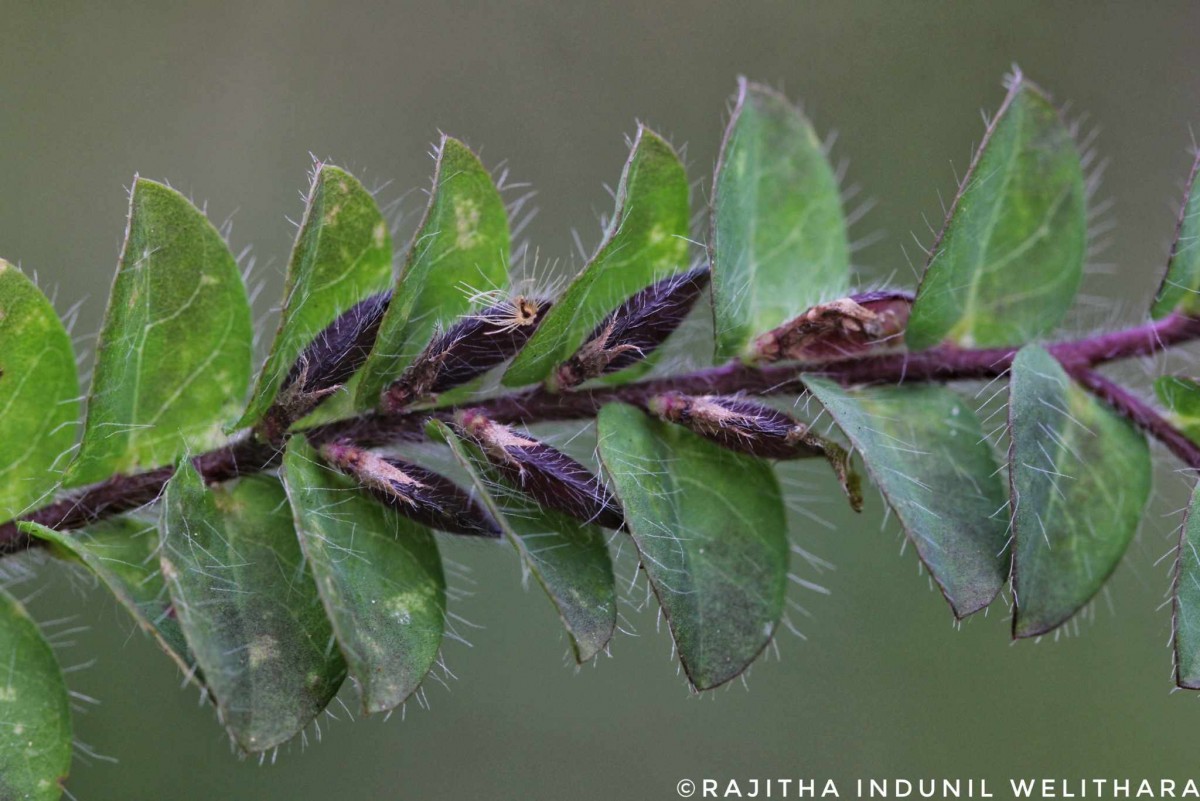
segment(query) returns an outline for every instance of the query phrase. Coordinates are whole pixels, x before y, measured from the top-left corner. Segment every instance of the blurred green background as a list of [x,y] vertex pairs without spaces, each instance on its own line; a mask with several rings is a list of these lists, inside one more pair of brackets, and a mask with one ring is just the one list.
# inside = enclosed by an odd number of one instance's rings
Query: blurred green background
[[[1111,160],[1099,200],[1114,199],[1113,228],[1075,327],[1141,317],[1159,276],[1200,107],[1197,4],[796,2],[242,3],[0,3],[0,252],[56,288],[59,310],[83,300],[76,332],[85,348],[100,320],[123,229],[126,190],[134,173],[169,181],[206,206],[216,222],[232,217],[234,251],[250,246],[266,288],[256,304],[264,315],[277,299],[311,153],[347,167],[415,214],[432,165],[426,151],[440,129],[460,137],[538,189],[541,212],[528,231],[544,260],[570,265],[573,227],[592,245],[625,154],[622,136],[643,119],[686,147],[693,178],[707,188],[734,79],[740,73],[781,87],[803,102],[822,132],[839,131],[834,157],[849,159],[848,181],[879,203],[853,233],[882,239],[855,254],[865,280],[914,281],[911,265],[941,211],[983,130],[978,111],[999,105],[1001,76],[1015,62],[1100,131],[1100,155]],[[817,578],[832,594],[794,593],[812,617],[793,616],[807,640],[782,633],[779,651],[729,690],[691,698],[652,610],[625,610],[638,636],[619,636],[611,658],[576,671],[548,602],[521,587],[515,557],[504,549],[444,541],[446,555],[463,565],[455,586],[471,594],[453,607],[472,647],[448,642],[444,656],[458,679],[428,686],[429,711],[410,704],[405,718],[322,721],[322,743],[284,750],[274,766],[236,760],[211,713],[109,599],[47,566],[30,609],[57,630],[85,626],[61,652],[73,690],[101,701],[76,718],[77,737],[108,758],[78,760],[68,788],[79,799],[572,798],[673,798],[680,778],[827,777],[847,782],[858,777],[1008,777],[1196,776],[1200,710],[1192,694],[1171,695],[1167,559],[1187,483],[1164,458],[1156,497],[1136,544],[1093,613],[1059,641],[1008,643],[1005,603],[958,630],[874,496],[861,518],[845,512],[833,484],[817,472],[788,468],[807,507],[832,527],[797,516],[795,541],[838,567]]]

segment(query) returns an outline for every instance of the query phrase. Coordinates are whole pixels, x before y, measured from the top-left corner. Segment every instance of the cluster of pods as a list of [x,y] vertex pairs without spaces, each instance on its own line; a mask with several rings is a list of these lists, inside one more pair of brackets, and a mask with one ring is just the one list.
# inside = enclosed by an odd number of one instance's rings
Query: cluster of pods
[[[515,356],[538,328],[553,300],[519,295],[475,312],[437,334],[396,380],[383,390],[379,404],[384,413],[398,414],[479,377]],[[644,410],[728,449],[773,459],[826,458],[856,511],[862,506],[859,484],[846,449],[810,431],[807,425],[764,403],[744,397],[668,392],[648,397]],[[624,527],[623,510],[601,479],[578,461],[524,432],[490,419],[479,408],[459,411],[451,426],[474,444],[505,478],[544,507],[614,530]],[[587,381],[624,369],[650,356],[680,326],[708,285],[710,268],[703,266],[665,278],[632,295],[598,324],[575,353],[555,370],[551,381],[557,391],[568,392]],[[397,512],[444,532],[498,538],[501,530],[486,510],[451,479],[400,458],[378,455],[344,440],[323,444],[322,457]],[[888,345],[904,329],[912,299],[906,292],[876,291],[820,305],[759,338],[755,348],[759,361],[837,358]],[[257,430],[268,441],[279,441],[290,425],[304,416],[347,382],[367,358],[392,295],[383,292],[358,303],[338,317],[301,353],[286,377],[277,400]]]

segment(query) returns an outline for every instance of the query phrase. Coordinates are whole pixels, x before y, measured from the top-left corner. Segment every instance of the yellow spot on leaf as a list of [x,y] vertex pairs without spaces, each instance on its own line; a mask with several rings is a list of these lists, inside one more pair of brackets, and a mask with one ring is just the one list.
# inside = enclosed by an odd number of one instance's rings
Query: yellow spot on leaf
[[481,213],[478,203],[471,199],[464,198],[455,200],[454,207],[456,226],[456,247],[464,250],[474,247],[479,237],[477,229],[481,217]]
[[249,647],[249,659],[251,667],[257,667],[267,661],[278,658],[278,649],[276,639],[267,635],[261,635],[252,642]]

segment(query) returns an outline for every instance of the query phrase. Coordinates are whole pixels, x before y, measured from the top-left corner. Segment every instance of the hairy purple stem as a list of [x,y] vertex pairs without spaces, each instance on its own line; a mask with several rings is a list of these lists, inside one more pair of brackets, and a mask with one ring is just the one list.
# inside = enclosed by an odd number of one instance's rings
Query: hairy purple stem
[[1122,386],[1093,370],[1071,371],[1072,378],[1108,404],[1116,411],[1146,433],[1163,443],[1169,450],[1192,469],[1200,470],[1200,447],[1189,439],[1153,408]]
[[[964,349],[949,344],[918,352],[867,356],[813,364],[784,364],[759,368],[738,363],[620,386],[556,393],[541,386],[468,404],[500,424],[524,424],[592,418],[605,403],[623,402],[642,407],[655,395],[672,391],[690,395],[743,393],[751,395],[798,394],[804,390],[800,377],[803,373],[822,374],[847,385],[990,379],[1007,373],[1018,348]],[[1146,403],[1090,368],[1109,361],[1145,356],[1200,338],[1200,319],[1173,314],[1158,321],[1090,337],[1050,344],[1046,347],[1080,383],[1150,435],[1159,440],[1191,468],[1200,470],[1200,449]],[[174,470],[169,466],[130,475],[118,475],[33,511],[22,518],[59,530],[78,528],[155,501]],[[304,432],[316,445],[342,439],[367,448],[422,437],[425,423],[431,418],[451,420],[458,408],[444,407],[390,414],[375,412],[313,428]],[[195,457],[192,461],[209,484],[277,467],[281,457],[279,451],[248,437]],[[0,525],[0,555],[21,551],[35,544],[10,521]]]

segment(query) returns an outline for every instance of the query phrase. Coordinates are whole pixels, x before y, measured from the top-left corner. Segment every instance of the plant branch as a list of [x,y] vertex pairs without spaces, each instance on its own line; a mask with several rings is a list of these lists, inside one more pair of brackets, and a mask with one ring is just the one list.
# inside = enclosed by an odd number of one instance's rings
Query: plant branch
[[[1018,348],[965,349],[948,344],[918,352],[860,356],[814,364],[789,364],[758,367],[737,363],[624,385],[555,393],[542,386],[470,403],[500,424],[549,422],[592,418],[606,403],[623,402],[644,408],[651,396],[670,391],[692,394],[798,394],[805,391],[800,377],[805,373],[822,374],[848,385],[991,379],[1008,372]],[[1158,439],[1191,468],[1200,469],[1200,449],[1146,403],[1092,369],[1102,363],[1154,354],[1200,337],[1200,319],[1174,314],[1157,321],[1099,335],[1049,344],[1047,348],[1079,382],[1150,435]],[[35,510],[22,518],[59,530],[73,529],[154,502],[174,471],[170,465],[131,475],[118,475]],[[305,430],[314,445],[341,439],[363,447],[377,447],[398,441],[419,439],[429,418],[448,420],[462,407],[436,407],[393,413],[373,412]],[[226,446],[197,456],[192,461],[209,484],[277,467],[280,451],[248,435]],[[0,555],[22,551],[34,544],[12,521],[0,524]]]
[[1081,370],[1070,372],[1074,379],[1143,431],[1162,442],[1169,450],[1192,469],[1200,470],[1200,446],[1193,442],[1154,409],[1125,388],[1094,370]]

